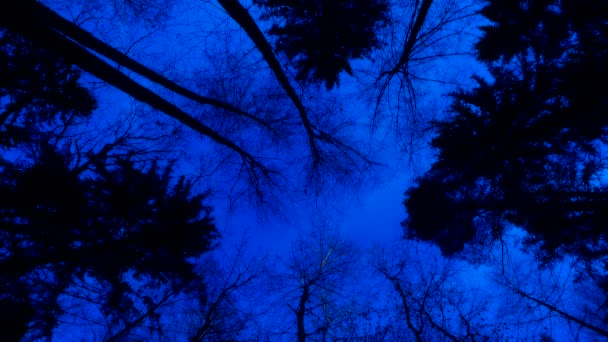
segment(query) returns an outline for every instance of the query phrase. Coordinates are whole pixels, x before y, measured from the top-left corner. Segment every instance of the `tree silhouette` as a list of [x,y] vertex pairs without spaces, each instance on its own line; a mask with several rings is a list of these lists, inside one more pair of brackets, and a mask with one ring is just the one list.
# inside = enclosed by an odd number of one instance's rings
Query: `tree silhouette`
[[89,92],[78,83],[79,72],[50,50],[37,48],[16,36],[2,31],[0,51],[2,80],[0,91],[3,97],[1,131],[3,154],[0,161],[0,313],[5,319],[0,323],[5,337],[12,341],[19,340],[25,335],[34,338],[49,338],[63,311],[61,296],[76,282],[96,281],[106,285],[102,298],[104,313],[109,317],[119,317],[130,312],[133,307],[128,295],[132,290],[127,278],[149,277],[170,287],[177,287],[194,279],[195,274],[188,259],[208,251],[214,238],[218,236],[211,215],[211,209],[203,205],[205,194],[193,194],[193,183],[184,178],[173,180],[171,164],[147,163],[136,162],[133,154],[109,154],[119,143],[107,143],[102,149],[73,151],[73,142],[65,133],[74,123],[75,117],[86,121],[95,107],[95,101]]
[[452,116],[436,123],[437,134],[431,143],[438,151],[438,158],[431,168],[406,195],[407,218],[403,224],[409,236],[437,242],[447,254],[458,252],[477,235],[487,231],[495,238],[500,238],[507,224],[519,225],[529,233],[529,243],[540,245],[539,256],[548,261],[566,252],[587,259],[606,257],[606,225],[608,217],[604,208],[608,203],[608,196],[601,178],[605,168],[601,158],[606,126],[606,84],[608,53],[607,1],[548,1],[488,1],[482,12],[493,24],[482,28],[485,33],[477,45],[479,59],[487,63],[494,82],[477,78],[478,86],[470,91],[461,91],[453,95]]
[[265,329],[276,331],[278,326],[284,326],[278,333],[287,335],[300,342],[315,340],[322,341],[347,339],[352,337],[347,322],[357,317],[359,309],[351,296],[357,287],[355,279],[357,270],[358,256],[352,243],[342,240],[337,231],[323,224],[315,227],[306,235],[302,235],[292,242],[290,255],[284,270],[277,267],[278,273],[269,277],[269,299],[278,294],[272,313],[279,320],[274,323],[265,323]]
[[[580,271],[567,262],[556,263],[539,268],[532,255],[522,254],[520,249],[502,251],[500,255],[506,252],[506,257],[501,256],[490,262],[494,265],[491,277],[494,292],[501,297],[501,308],[498,314],[504,320],[509,322],[508,328],[510,336],[522,334],[523,331],[528,330],[537,334],[551,325],[562,326],[559,333],[553,331],[554,335],[575,340],[588,340],[599,339],[608,337],[608,330],[606,326],[606,307],[605,303],[606,293],[601,284],[591,277],[583,278]],[[517,238],[510,238],[509,244],[512,248],[518,245]],[[489,258],[497,258],[497,254]],[[540,337],[550,332],[546,331]]]
[[372,262],[376,273],[386,280],[391,289],[389,312],[385,314],[388,323],[390,316],[396,316],[393,322],[384,324],[390,324],[390,329],[401,328],[404,335],[402,339],[416,341],[469,341],[499,339],[499,326],[495,320],[487,318],[492,311],[488,308],[490,302],[482,291],[473,284],[463,284],[458,279],[466,269],[455,260],[442,257],[437,248],[430,248],[423,243],[410,241],[404,241],[373,251]]
[[2,288],[5,312],[12,305],[21,305],[34,315],[29,318],[31,330],[49,337],[61,309],[58,302],[59,295],[76,279],[92,278],[111,284],[112,288],[106,299],[107,314],[129,311],[129,305],[124,296],[129,290],[129,284],[124,281],[125,274],[133,272],[136,277],[147,275],[173,286],[193,279],[192,265],[185,259],[199,255],[208,250],[215,233],[213,222],[209,216],[210,210],[202,205],[203,195],[191,196],[191,183],[182,179],[175,185],[169,185],[169,169],[159,172],[154,164],[147,170],[138,169],[129,160],[120,160],[112,168],[97,164],[94,176],[82,177],[68,168],[65,158],[46,147],[32,166],[25,169],[3,162],[1,195],[3,223],[2,230]]
[[0,97],[4,99],[0,120],[1,133],[0,140],[0,146],[5,147],[15,146],[31,140],[36,133],[40,131],[40,125],[60,121],[69,122],[76,118],[87,118],[96,107],[96,102],[87,89],[78,83],[80,72],[67,63],[51,51],[43,49],[37,49],[21,37],[4,30],[0,30]]
[[385,25],[388,19],[387,13],[389,6],[387,0],[343,1],[324,0],[313,1],[256,0],[256,4],[265,10],[263,18],[277,20],[268,32],[277,38],[276,47],[279,52],[284,52],[289,59],[295,61],[297,72],[296,78],[301,81],[324,82],[328,89],[339,83],[339,74],[344,71],[352,75],[350,60],[367,57],[373,48],[377,48],[380,43],[376,35],[376,29]]
[[[32,0],[21,1],[11,0],[1,4],[0,26],[23,37],[37,46],[55,51],[83,70],[139,101],[165,114],[226,150],[229,155],[241,159],[237,177],[247,180],[252,191],[260,201],[264,201],[264,185],[276,186],[280,177],[280,168],[266,164],[236,137],[213,128],[215,124],[197,116],[163,97],[159,91],[111,65],[114,63],[137,74],[145,79],[201,106],[249,119],[251,129],[266,129],[278,126],[284,131],[289,131],[293,125],[287,123],[279,112],[269,116],[262,113],[250,113],[224,101],[201,95],[170,79],[128,56],[39,2]],[[316,174],[322,167],[364,169],[372,163],[365,155],[345,142],[339,135],[336,128],[324,121],[311,116],[277,60],[269,44],[248,11],[237,0],[220,0],[220,4],[228,14],[247,34],[260,52],[299,114],[299,127],[303,128],[310,153],[311,180],[319,180]]]

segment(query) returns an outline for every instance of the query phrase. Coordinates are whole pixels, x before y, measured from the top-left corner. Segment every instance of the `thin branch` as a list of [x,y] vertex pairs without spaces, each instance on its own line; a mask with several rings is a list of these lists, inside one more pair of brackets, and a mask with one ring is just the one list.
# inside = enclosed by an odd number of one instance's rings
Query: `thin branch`
[[605,337],[608,337],[608,330],[603,329],[599,327],[595,326],[564,311],[560,309],[555,306],[541,300],[527,293],[520,289],[507,284],[505,284],[506,287],[515,293],[524,298],[530,301],[547,309],[551,312],[555,312],[556,313],[567,320],[573,322],[598,334]]
[[118,51],[75,24],[62,17],[47,7],[36,1],[30,0],[8,0],[11,8],[10,15],[30,25],[34,23],[42,29],[52,29],[71,39],[78,44],[94,51],[124,67],[133,71],[153,82],[158,84],[184,97],[204,105],[208,105],[234,113],[238,114],[254,121],[266,127],[267,123],[254,115],[239,109],[230,104],[211,98],[199,95],[194,92],[183,87]]
[[218,0],[218,2],[230,16],[247,34],[256,46],[279,82],[299,112],[300,118],[305,129],[308,137],[309,144],[313,154],[313,164],[316,164],[320,156],[315,139],[315,129],[310,121],[306,110],[303,104],[289,80],[275,55],[271,46],[245,7],[240,4],[238,0]]

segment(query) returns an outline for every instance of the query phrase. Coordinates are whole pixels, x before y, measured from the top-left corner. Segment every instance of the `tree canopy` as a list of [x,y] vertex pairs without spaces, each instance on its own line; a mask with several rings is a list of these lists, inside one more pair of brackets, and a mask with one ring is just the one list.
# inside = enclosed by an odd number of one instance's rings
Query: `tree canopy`
[[325,0],[317,1],[257,0],[253,2],[265,10],[263,18],[276,20],[267,33],[276,37],[276,49],[280,52],[284,52],[290,60],[295,61],[297,72],[296,79],[303,81],[324,82],[328,89],[339,83],[339,74],[344,71],[352,75],[350,60],[369,56],[373,49],[378,48],[380,43],[376,31],[387,24],[389,5],[386,0],[342,1]]
[[26,334],[32,338],[50,337],[62,312],[60,297],[77,281],[96,281],[110,285],[102,297],[103,305],[108,316],[133,310],[127,295],[131,290],[126,275],[156,279],[171,287],[191,281],[196,276],[188,259],[209,251],[217,235],[210,209],[202,203],[206,195],[193,193],[193,183],[183,177],[176,181],[172,180],[170,164],[163,166],[155,162],[145,163],[132,157],[137,152],[110,154],[118,143],[107,143],[102,149],[78,150],[68,128],[88,120],[97,103],[91,93],[79,83],[79,71],[54,52],[34,46],[15,35],[3,30],[0,34],[0,95],[4,102],[0,126],[3,154],[0,158],[0,300],[3,336],[11,341],[20,339]]
[[482,27],[483,35],[476,47],[479,59],[488,65],[492,80],[476,79],[478,84],[473,90],[462,90],[452,95],[451,116],[435,123],[436,135],[432,142],[439,158],[406,194],[405,205],[409,216],[403,223],[408,236],[437,242],[448,255],[462,250],[465,243],[472,242],[480,236],[500,238],[509,224],[521,227],[529,233],[529,243],[541,246],[540,255],[546,261],[567,253],[583,258],[598,259],[606,256],[608,195],[604,178],[606,168],[602,158],[606,140],[608,103],[606,99],[608,67],[608,1],[506,1],[487,1],[481,12],[491,23]]
[[[342,1],[232,0],[205,1],[171,0],[7,0],[0,2],[0,326],[4,340],[202,341],[347,340],[386,341],[469,340],[526,338],[547,340],[568,328],[572,338],[606,336],[607,194],[605,184],[606,102],[608,0],[490,0]],[[333,214],[344,210],[341,181],[357,187],[364,178],[350,179],[353,174],[369,176],[373,153],[394,167],[394,156],[413,146],[407,135],[425,140],[429,117],[441,119],[432,122],[437,160],[406,194],[405,237],[435,241],[447,255],[459,252],[468,243],[479,243],[486,268],[471,267],[468,260],[446,259],[432,243],[405,240],[366,252],[338,236]],[[232,243],[253,224],[237,215],[251,209],[250,194],[297,226],[270,232],[257,229],[238,247]],[[466,87],[461,63],[480,12],[486,19],[477,48],[477,59],[488,67],[489,77],[477,77]],[[590,268],[600,276],[583,278],[581,269],[548,262],[543,269],[520,249],[533,246],[543,260],[596,261]],[[383,233],[375,210],[372,217],[358,212],[350,222],[370,230],[366,244]],[[292,229],[305,229],[323,227],[291,245],[291,259],[284,249]],[[447,111],[437,94],[460,84]],[[277,253],[268,258],[255,251],[260,239]],[[510,233],[513,225],[527,230],[526,245]],[[323,183],[338,195],[329,199],[317,196]],[[358,76],[342,79],[346,86],[336,87],[344,71]],[[392,127],[406,136],[388,137]],[[227,214],[216,229],[215,215]],[[219,229],[228,237],[220,246]],[[312,221],[300,220],[301,209]],[[391,118],[381,123],[382,112]]]
[[[159,131],[172,119],[215,144],[223,154],[211,172],[224,165],[235,165],[237,177],[247,178],[254,193],[263,195],[262,181],[282,191],[280,180],[294,176],[293,164],[306,171],[306,163],[311,165],[311,174],[331,185],[354,172],[363,172],[371,163],[367,156],[345,141],[342,131],[349,123],[333,119],[343,110],[331,99],[324,102],[310,96],[314,92],[293,80],[288,68],[280,63],[272,47],[248,10],[237,0],[218,0],[228,17],[249,37],[251,50],[240,57],[242,61],[267,62],[266,74],[252,76],[264,89],[219,89],[230,82],[204,74],[203,85],[176,81],[162,73],[150,57],[137,60],[128,51],[154,32],[154,25],[169,17],[170,1],[118,1],[108,5],[103,1],[54,3],[31,0],[10,0],[0,3],[0,196],[0,254],[0,309],[3,333],[9,340],[50,338],[66,313],[66,302],[95,303],[115,333],[107,339],[114,340],[127,336],[133,327],[157,318],[159,307],[180,294],[195,277],[203,283],[191,264],[192,259],[210,250],[218,235],[205,194],[197,191],[193,180],[177,176],[171,158],[154,150]],[[270,13],[290,13],[308,21],[305,28],[289,28],[279,40],[288,56],[301,56],[301,76],[324,82],[331,88],[342,71],[351,72],[350,60],[367,56],[380,45],[375,30],[388,22],[388,1],[326,2],[316,4],[314,16],[306,8],[308,3],[294,7],[272,2],[259,4]],[[121,115],[98,107],[97,88],[112,87],[152,109],[136,119],[145,129],[133,129],[131,120],[116,119],[112,130],[102,133],[105,116]],[[110,5],[119,15],[116,20],[134,20],[126,27],[136,32],[145,26],[145,34],[124,50],[113,46],[117,42],[103,36],[103,25],[86,25],[104,15]],[[311,155],[293,157],[291,146],[301,139]],[[270,157],[260,157],[258,141],[266,142]],[[157,288],[170,291],[155,299],[147,296]],[[200,285],[196,291],[202,303],[208,300]],[[84,295],[75,299],[76,287],[85,287]],[[201,73],[198,64],[186,73]],[[238,77],[234,82],[240,88],[244,82]],[[285,169],[289,177],[277,177]],[[260,55],[247,56],[256,48]],[[178,139],[177,129],[168,134]],[[237,192],[231,183],[227,192]],[[282,166],[284,159],[294,163]]]

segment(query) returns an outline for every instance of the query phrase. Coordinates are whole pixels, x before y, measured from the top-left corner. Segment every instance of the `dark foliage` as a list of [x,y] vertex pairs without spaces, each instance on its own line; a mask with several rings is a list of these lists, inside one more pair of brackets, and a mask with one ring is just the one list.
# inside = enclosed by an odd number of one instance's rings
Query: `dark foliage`
[[482,12],[493,24],[483,28],[485,34],[477,45],[479,58],[488,63],[494,82],[479,80],[476,89],[455,93],[451,118],[436,123],[437,134],[432,143],[438,152],[438,159],[427,174],[418,180],[417,186],[407,191],[405,203],[409,216],[403,223],[408,236],[437,242],[448,255],[459,251],[479,233],[499,238],[508,223],[524,228],[531,235],[528,242],[540,245],[541,256],[547,261],[566,252],[590,260],[607,255],[606,241],[608,230],[608,192],[601,180],[606,169],[601,158],[608,126],[608,14],[608,1],[517,1],[489,0]]
[[[87,118],[95,107],[95,101],[89,92],[78,83],[79,73],[70,65],[46,50],[34,48],[15,36],[2,32],[0,50],[1,147],[5,153],[0,157],[0,308],[2,339],[8,341],[20,340],[25,334],[32,337],[50,337],[62,310],[60,296],[78,280],[85,282],[95,280],[110,289],[102,304],[107,316],[118,316],[132,310],[128,294],[130,286],[126,279],[133,276],[151,278],[171,286],[178,286],[195,278],[193,267],[187,260],[210,250],[213,239],[218,236],[208,207],[202,204],[205,195],[192,195],[192,184],[182,177],[174,185],[171,179],[171,168],[137,164],[129,158],[97,158],[92,151],[75,153],[61,147],[61,137],[51,133],[49,126],[68,125],[74,117]],[[88,160],[86,169],[76,167],[75,159]],[[14,154],[23,156],[16,161]]]
[[190,196],[191,185],[182,179],[174,186],[169,185],[169,169],[159,175],[156,166],[144,171],[135,168],[131,162],[124,160],[111,169],[99,164],[92,176],[80,177],[67,167],[66,158],[45,147],[36,163],[30,167],[23,168],[3,162],[0,189],[0,214],[3,218],[1,229],[2,237],[2,253],[0,261],[3,301],[9,305],[23,304],[24,311],[33,313],[30,323],[45,335],[50,334],[55,319],[60,312],[57,298],[76,278],[93,277],[99,281],[111,284],[115,293],[108,296],[107,313],[128,309],[128,303],[122,302],[123,290],[129,290],[123,280],[126,273],[132,271],[136,276],[146,275],[174,285],[193,279],[192,265],[187,262],[186,258],[198,256],[210,248],[210,241],[215,235],[214,224],[209,216],[210,210],[201,204],[203,195]]
[[278,23],[273,25],[269,33],[277,38],[276,45],[277,50],[285,53],[287,57],[295,61],[297,72],[297,79],[303,81],[324,82],[328,89],[339,83],[339,74],[344,71],[352,75],[350,60],[362,58],[368,56],[371,50],[380,45],[375,31],[386,24],[388,19],[387,14],[389,6],[387,0],[365,0],[361,1],[347,0],[320,0],[316,1],[304,0],[256,0],[253,2],[266,10],[263,19],[277,19]]
[[4,30],[0,30],[0,97],[1,101],[0,124],[0,146],[9,147],[30,140],[32,135],[39,130],[39,126],[43,124],[50,124],[57,121],[67,122],[77,118],[88,117],[96,106],[96,101],[87,90],[78,83],[80,72],[66,63],[53,52],[42,49],[37,49],[19,37]]

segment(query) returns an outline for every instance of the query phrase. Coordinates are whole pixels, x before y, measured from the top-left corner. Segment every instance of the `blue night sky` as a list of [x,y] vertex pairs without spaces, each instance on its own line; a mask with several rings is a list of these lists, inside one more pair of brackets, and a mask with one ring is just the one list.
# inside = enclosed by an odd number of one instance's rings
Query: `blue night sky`
[[[436,154],[428,145],[432,136],[429,122],[449,116],[450,92],[471,87],[473,74],[490,77],[484,66],[474,59],[473,45],[481,34],[477,28],[486,21],[475,12],[483,1],[435,0],[422,31],[430,34],[427,43],[415,46],[410,66],[413,94],[397,76],[384,87],[375,78],[400,56],[415,1],[390,2],[393,23],[381,31],[381,44],[368,58],[352,61],[353,76],[341,72],[339,87],[327,91],[324,85],[296,83],[292,61],[277,52],[280,63],[317,125],[325,127],[375,162],[372,166],[359,162],[322,168],[317,183],[311,182],[309,146],[297,112],[251,39],[216,1],[172,0],[136,0],[151,12],[133,14],[123,0],[42,0],[45,5],[119,51],[189,89],[262,116],[280,118],[281,136],[275,140],[259,126],[248,126],[224,113],[184,98],[110,61],[111,65],[240,145],[260,160],[279,171],[275,184],[262,183],[263,200],[256,193],[235,153],[85,72],[81,80],[98,98],[98,108],[83,134],[86,147],[96,150],[128,128],[134,135],[161,137],[152,141],[142,139],[132,144],[137,148],[158,151],[152,158],[162,163],[174,160],[176,173],[196,180],[196,190],[210,192],[205,204],[213,207],[213,216],[220,235],[216,249],[196,260],[205,280],[211,282],[205,290],[211,301],[201,305],[186,294],[176,294],[173,302],[159,310],[161,326],[174,329],[163,336],[147,335],[147,327],[134,331],[146,341],[186,341],[197,319],[214,324],[240,319],[240,329],[233,341],[296,341],[296,311],[301,289],[312,271],[301,269],[317,263],[316,257],[335,258],[349,271],[325,277],[313,286],[306,326],[312,341],[321,341],[321,333],[312,334],[322,322],[320,312],[333,314],[327,341],[358,340],[340,336],[381,336],[377,341],[415,340],[405,321],[401,298],[392,279],[398,279],[412,307],[427,300],[428,317],[441,317],[442,325],[465,337],[463,321],[470,322],[491,341],[539,341],[544,331],[558,341],[600,341],[599,337],[543,307],[518,297],[508,290],[516,282],[531,293],[539,293],[559,308],[584,316],[603,293],[584,281],[576,282],[574,267],[568,259],[552,267],[540,270],[522,242],[525,232],[510,226],[503,246],[498,242],[481,250],[471,249],[454,259],[444,259],[435,245],[403,240],[404,192],[431,166]],[[78,302],[83,298],[65,300],[74,304],[54,331],[53,341],[104,341],[114,328],[94,301]],[[272,23],[259,19],[261,10],[248,1],[242,3],[266,34]],[[423,323],[425,341],[448,341],[447,337],[436,332],[430,323]],[[224,295],[223,286],[251,275],[253,280]],[[204,315],[216,298],[223,310],[212,319]],[[428,33],[446,13],[455,19],[434,33]],[[83,288],[105,286],[91,277],[80,280]],[[126,282],[153,292],[133,275]],[[12,150],[3,154],[3,159],[26,158]],[[325,229],[328,241],[315,240],[314,233]],[[162,299],[162,286],[145,298]],[[219,335],[201,340],[220,341]]]

